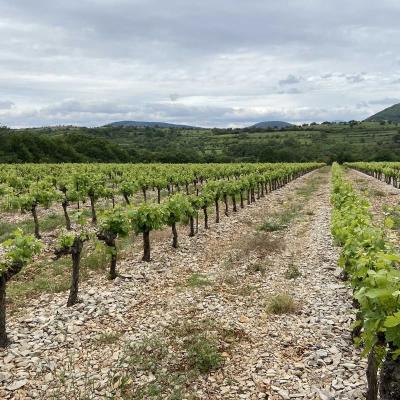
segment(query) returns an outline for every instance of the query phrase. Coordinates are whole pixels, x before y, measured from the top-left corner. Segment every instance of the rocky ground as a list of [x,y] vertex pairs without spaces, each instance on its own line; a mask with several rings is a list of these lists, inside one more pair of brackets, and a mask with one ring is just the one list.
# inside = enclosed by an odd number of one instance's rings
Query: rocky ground
[[[12,343],[5,351],[0,352],[0,397],[6,399],[83,399],[118,398],[141,399],[362,399],[366,390],[365,375],[366,364],[350,339],[350,327],[354,319],[350,290],[338,278],[337,260],[338,254],[330,236],[329,168],[307,175],[270,194],[228,218],[224,217],[219,225],[213,223],[208,231],[201,229],[195,238],[187,238],[184,227],[180,229],[180,248],[175,251],[170,246],[169,230],[153,234],[153,262],[141,263],[138,250],[137,259],[121,260],[119,270],[126,277],[110,282],[98,274],[81,285],[81,303],[71,308],[65,306],[67,294],[45,294],[34,300],[17,316],[10,318],[8,326]],[[295,210],[289,225],[272,232],[261,231],[257,228],[272,214],[285,215]],[[210,373],[201,373],[204,365],[213,367]],[[283,297],[289,304],[278,313]],[[273,299],[279,308],[271,306]]]

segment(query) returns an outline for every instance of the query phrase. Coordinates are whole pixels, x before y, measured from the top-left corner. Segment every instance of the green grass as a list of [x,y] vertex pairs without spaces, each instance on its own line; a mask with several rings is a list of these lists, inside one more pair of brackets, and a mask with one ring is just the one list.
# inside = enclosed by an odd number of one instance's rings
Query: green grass
[[[70,256],[64,256],[57,260],[52,260],[48,257],[31,264],[21,271],[9,284],[7,290],[8,299],[12,305],[17,306],[21,305],[28,301],[32,296],[36,296],[43,292],[48,293],[56,293],[68,290],[70,286],[71,268],[72,263]],[[90,272],[105,272],[108,267],[110,257],[105,246],[94,242],[90,242],[85,244],[82,256],[81,265],[81,280],[89,279]],[[125,243],[129,246],[129,241]]]
[[385,226],[391,229],[396,230],[400,230],[400,207],[387,207],[387,206],[382,208],[385,214]]
[[[12,233],[18,228],[22,229],[25,233],[32,234],[34,233],[34,227],[33,218],[30,217],[25,221],[17,223],[0,222],[0,242],[9,239]],[[64,226],[65,222],[63,215],[55,213],[52,213],[47,216],[43,218],[39,218],[39,224],[41,232],[48,232],[60,227],[60,226]]]
[[285,272],[285,278],[289,280],[294,279],[296,279],[302,276],[301,272],[299,270],[295,265],[291,264],[290,264]]
[[186,286],[193,288],[200,288],[205,287],[210,285],[211,283],[208,278],[204,275],[199,273],[194,273],[187,279],[186,284]]
[[287,226],[282,224],[279,222],[275,220],[268,219],[264,221],[259,227],[260,230],[268,232],[273,232],[282,230],[286,228]]
[[222,364],[223,359],[218,347],[218,341],[214,338],[208,338],[205,334],[201,334],[189,339],[187,344],[186,349],[188,356],[189,362],[192,368],[197,369],[201,373],[207,373],[215,369],[219,368]]
[[293,299],[290,295],[284,294],[278,294],[270,299],[267,305],[267,309],[270,313],[279,315],[282,314],[288,314],[296,312],[298,308]]

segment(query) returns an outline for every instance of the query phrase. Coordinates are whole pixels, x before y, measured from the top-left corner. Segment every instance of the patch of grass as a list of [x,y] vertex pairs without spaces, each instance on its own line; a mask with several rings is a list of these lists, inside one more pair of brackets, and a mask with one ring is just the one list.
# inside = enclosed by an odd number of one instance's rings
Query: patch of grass
[[187,279],[186,284],[187,286],[193,288],[199,288],[208,286],[211,284],[209,280],[205,275],[198,273],[194,273]]
[[[110,386],[119,388],[115,398],[139,400],[140,399],[167,399],[171,400],[188,399],[196,399],[189,385],[201,376],[221,367],[223,362],[222,345],[224,341],[232,343],[241,338],[240,332],[221,328],[216,321],[212,320],[189,321],[185,319],[172,324],[162,335],[150,337],[138,342],[130,343],[124,351],[122,356],[117,363]],[[132,377],[143,376],[151,378],[139,385],[132,382]]]
[[119,341],[121,337],[121,333],[119,332],[103,332],[105,333],[100,334],[98,338],[96,340],[97,343],[102,344],[109,344],[107,345],[113,344]]
[[279,212],[274,213],[270,216],[259,226],[259,230],[269,232],[278,231],[286,229],[290,224],[301,212],[302,206],[298,204],[288,204],[283,210]]
[[244,285],[237,289],[237,294],[240,296],[246,297],[251,295],[256,289],[256,287],[252,285]]
[[[9,239],[14,231],[19,228],[23,230],[26,234],[34,234],[34,225],[33,220],[34,219],[30,218],[25,221],[16,223],[0,222],[0,242]],[[48,232],[65,225],[65,220],[62,214],[52,213],[45,217],[39,218],[39,224],[41,232]]]
[[387,194],[383,191],[378,189],[372,188],[368,186],[364,186],[360,188],[360,190],[363,194],[364,195],[370,197],[385,197],[386,195]]
[[[50,254],[47,257],[29,265],[22,270],[10,283],[7,290],[8,298],[12,306],[20,306],[30,298],[38,295],[43,292],[52,293],[57,293],[68,290],[70,286],[72,261],[70,256],[64,256],[57,260],[52,260]],[[81,279],[84,280],[90,276],[90,271],[105,271],[109,264],[109,255],[104,245],[98,243],[90,242],[84,246],[81,263]]]
[[240,252],[231,253],[230,252],[228,256],[223,262],[223,264],[222,264],[225,269],[232,269],[235,263],[241,260],[241,252],[239,251]]
[[265,275],[266,271],[266,267],[264,264],[256,263],[254,264],[250,264],[246,269],[246,271],[250,274],[254,274],[259,273],[263,276]]
[[221,353],[219,352],[217,340],[208,338],[204,335],[197,335],[190,340],[187,344],[187,350],[189,361],[192,367],[196,369],[201,373],[207,373],[215,369],[219,368],[222,364],[223,359]]
[[284,314],[288,314],[296,312],[298,308],[294,301],[292,297],[286,294],[278,294],[270,299],[267,305],[267,309],[270,313],[279,315]]
[[290,264],[285,272],[285,278],[290,280],[291,279],[296,279],[302,276],[301,272],[299,270],[295,265],[291,264]]
[[277,221],[273,220],[265,220],[259,227],[260,230],[268,232],[273,232],[282,230],[288,227],[282,224]]
[[222,282],[227,285],[232,286],[236,286],[239,282],[239,278],[237,274],[231,273],[229,274],[224,274],[222,277]]
[[258,232],[256,235],[250,236],[244,239],[236,245],[241,253],[241,257],[246,257],[252,253],[256,253],[262,257],[267,255],[273,253],[281,251],[285,248],[285,241],[281,238],[275,238],[263,232]]
[[396,230],[400,230],[400,207],[389,207],[385,206],[387,207],[383,207],[383,209],[385,216],[385,226],[390,229]]

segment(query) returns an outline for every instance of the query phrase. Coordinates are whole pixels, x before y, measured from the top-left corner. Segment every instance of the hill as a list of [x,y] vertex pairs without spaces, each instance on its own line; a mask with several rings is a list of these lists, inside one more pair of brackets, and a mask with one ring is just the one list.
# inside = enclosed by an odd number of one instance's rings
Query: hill
[[333,161],[400,161],[400,135],[399,124],[393,123],[351,121],[351,123],[308,124],[279,129],[246,128],[210,129],[144,127],[130,126],[106,126],[94,128],[78,127],[37,128],[16,129],[0,128],[0,162],[90,162],[94,161],[109,162],[164,162],[168,163],[237,162],[292,162],[319,161],[329,163]]
[[148,127],[169,128],[184,128],[189,129],[191,128],[196,129],[196,127],[187,125],[176,124],[161,122],[138,121],[137,121],[117,121],[106,125],[106,126],[117,127]]
[[269,128],[285,128],[293,126],[296,126],[287,122],[281,121],[264,121],[255,124],[249,127],[250,128],[268,129]]
[[373,115],[365,120],[366,121],[381,122],[385,121],[400,122],[400,103],[399,103],[385,109]]

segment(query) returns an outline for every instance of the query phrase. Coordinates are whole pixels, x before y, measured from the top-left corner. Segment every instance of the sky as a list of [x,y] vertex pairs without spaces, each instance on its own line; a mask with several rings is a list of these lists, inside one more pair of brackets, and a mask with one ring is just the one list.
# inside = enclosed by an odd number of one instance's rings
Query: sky
[[0,0],[0,125],[15,127],[61,125],[97,126],[121,120],[162,121],[208,127],[240,127],[266,120],[281,120],[295,123],[361,119],[400,101],[400,1],[393,0],[103,0]]

